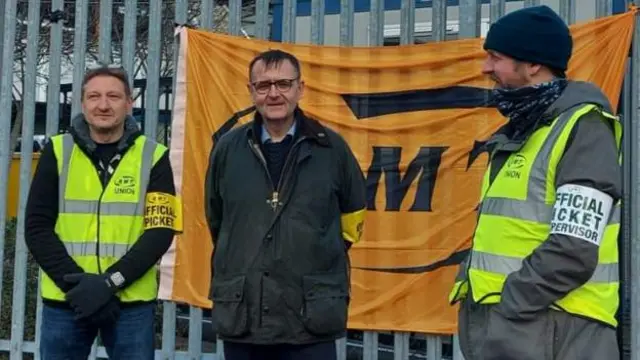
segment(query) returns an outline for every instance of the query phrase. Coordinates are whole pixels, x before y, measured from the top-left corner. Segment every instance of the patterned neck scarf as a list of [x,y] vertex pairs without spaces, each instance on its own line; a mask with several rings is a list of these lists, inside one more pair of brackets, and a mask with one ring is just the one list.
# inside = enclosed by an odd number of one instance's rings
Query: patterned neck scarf
[[492,91],[492,103],[496,105],[501,114],[509,119],[509,127],[512,128],[515,134],[521,134],[526,133],[540,121],[543,114],[549,107],[554,102],[558,99],[567,85],[567,79],[559,78],[546,83],[514,89],[507,89],[497,88]]

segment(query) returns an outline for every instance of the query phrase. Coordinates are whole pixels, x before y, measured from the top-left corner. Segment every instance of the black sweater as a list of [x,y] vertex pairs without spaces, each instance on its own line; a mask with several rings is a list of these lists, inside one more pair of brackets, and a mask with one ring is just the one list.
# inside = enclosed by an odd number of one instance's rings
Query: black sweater
[[[56,158],[50,141],[42,151],[40,159],[32,181],[26,209],[25,234],[26,243],[35,260],[45,273],[65,292],[70,290],[69,286],[63,279],[64,275],[83,271],[68,254],[63,244],[54,230],[58,214],[58,187],[59,179]],[[174,234],[173,230],[162,228],[156,228],[145,231],[139,239],[122,258],[105,271],[112,273],[117,271],[121,272],[125,279],[125,287],[129,285],[147,272],[162,256],[170,247]],[[152,169],[147,191],[175,194],[172,170],[167,151]],[[116,153],[118,143],[97,146],[91,157],[96,162],[102,159],[109,159]]]

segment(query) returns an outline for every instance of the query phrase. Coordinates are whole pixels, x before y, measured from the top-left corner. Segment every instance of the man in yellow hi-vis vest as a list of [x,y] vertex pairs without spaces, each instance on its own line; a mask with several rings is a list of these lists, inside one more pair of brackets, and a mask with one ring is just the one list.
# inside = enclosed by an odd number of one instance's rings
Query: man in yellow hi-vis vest
[[460,301],[459,328],[460,345],[466,360],[618,359],[619,354],[616,336],[619,280],[617,239],[619,228],[621,185],[620,150],[622,128],[603,93],[592,84],[566,80],[565,73],[572,51],[572,39],[568,28],[561,18],[545,5],[510,12],[491,26],[483,47],[488,53],[482,70],[498,84],[493,92],[494,105],[510,121],[486,142],[491,161],[482,182],[477,223],[469,256],[463,264],[450,295],[452,304]]
[[170,246],[175,233],[181,229],[181,206],[176,198],[172,171],[166,147],[143,135],[131,114],[132,106],[131,90],[126,72],[120,67],[102,66],[87,72],[81,85],[82,113],[73,119],[69,133],[53,136],[44,148],[32,181],[26,212],[25,236],[28,247],[42,271],[40,289],[43,300],[40,351],[42,360],[71,359],[87,359],[98,332],[109,357],[117,359],[154,359],[154,318],[157,289],[157,273],[155,265]]

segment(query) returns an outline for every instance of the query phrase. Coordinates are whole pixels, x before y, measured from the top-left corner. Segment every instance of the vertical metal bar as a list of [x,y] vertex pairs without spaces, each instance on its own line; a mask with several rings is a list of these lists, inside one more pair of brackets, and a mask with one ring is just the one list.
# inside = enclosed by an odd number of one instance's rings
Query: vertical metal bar
[[426,337],[427,346],[426,351],[427,360],[441,360],[442,356],[442,337],[435,335],[430,335]]
[[345,337],[335,340],[336,352],[337,356],[337,360],[347,360],[346,353],[347,355],[347,346],[346,337]]
[[205,29],[211,29],[213,26],[213,14],[215,6],[214,0],[201,0],[200,26]]
[[[40,349],[41,328],[42,320],[42,310],[43,304],[41,295],[40,291],[36,290],[37,294],[36,307],[36,311],[35,334],[35,348]],[[41,279],[41,273],[42,272],[38,271],[38,278],[37,282],[38,290],[40,285]],[[34,360],[40,360],[40,352],[36,351],[34,354]]]
[[623,84],[623,93],[621,119],[622,119],[624,132],[622,140],[623,154],[622,164],[623,182],[623,195],[622,200],[620,232],[619,240],[621,292],[620,307],[620,347],[621,359],[630,359],[630,342],[631,314],[634,310],[630,308],[631,297],[630,280],[632,275],[631,270],[632,253],[630,241],[631,237],[630,229],[630,225],[632,221],[631,214],[631,193],[633,190],[633,186],[631,174],[633,165],[638,154],[633,153],[633,145],[631,142],[632,126],[631,103],[632,87],[635,82],[631,80],[631,65],[629,60],[625,67],[625,76]]
[[[224,351],[224,342],[218,338],[216,341],[216,351],[217,359],[220,360],[225,360]],[[226,360],[230,360],[232,359],[228,359]]]
[[[188,9],[188,5],[187,0],[176,0],[175,5],[175,23],[180,24],[185,24],[187,21]],[[173,76],[172,89],[172,93],[176,85],[176,73],[179,51],[179,36],[174,36],[173,62],[174,66],[173,67],[174,71]]]
[[524,7],[529,7],[536,6],[540,5],[540,0],[524,0]]
[[354,0],[340,0],[341,9],[340,16],[340,46],[349,46],[353,45],[353,36],[354,28],[353,30],[354,10]]
[[241,20],[242,4],[242,0],[229,0],[228,30],[229,34],[234,35],[240,35],[241,31]]
[[98,340],[99,339],[95,338],[93,343],[92,344],[91,350],[89,355],[88,360],[93,360],[97,359],[98,347]]
[[[47,85],[47,103],[46,126],[46,136],[50,137],[57,134],[59,126],[60,96],[61,59],[62,37],[62,20],[50,24],[50,34],[49,75]],[[63,10],[63,0],[53,0],[51,6],[52,12],[58,10]]]
[[99,9],[100,13],[99,36],[99,53],[98,57],[100,62],[104,64],[110,64],[112,61],[111,46],[112,24],[112,9],[113,7],[112,0],[101,0]]
[[81,91],[82,81],[85,71],[85,61],[87,42],[87,26],[88,0],[77,0],[75,3],[75,19],[74,40],[73,63],[74,71],[73,69],[72,104],[71,118],[72,118],[80,112],[81,106]]
[[596,0],[596,17],[599,18],[609,16],[612,14],[612,0]]
[[266,40],[268,39],[268,27],[269,5],[269,0],[256,0],[256,24],[255,37]]
[[459,39],[468,38],[474,38],[478,36],[480,32],[480,26],[481,4],[479,0],[460,0],[459,17]]
[[632,147],[632,159],[630,189],[634,189],[630,192],[629,206],[631,211],[631,220],[629,224],[631,232],[631,236],[629,240],[631,243],[631,277],[630,281],[631,287],[631,339],[632,359],[636,360],[640,360],[640,260],[640,238],[639,225],[637,220],[640,216],[640,162],[637,158],[637,154],[640,154],[640,115],[638,112],[640,82],[638,80],[640,76],[640,19],[636,14],[634,33],[632,42],[631,75],[630,127],[628,133]]
[[452,340],[453,344],[453,360],[464,360],[464,358],[462,354],[460,346],[459,337],[456,335],[454,335]]
[[[180,35],[174,36],[173,63],[173,70],[171,91],[165,92],[165,109],[169,109],[169,98],[170,94],[172,102],[175,98],[174,93],[175,95],[176,83],[177,79],[176,77],[178,65],[178,60],[180,48]],[[186,23],[188,18],[188,4],[187,0],[178,0],[175,4],[175,23],[182,24]],[[163,132],[165,135],[167,131],[166,125]],[[173,109],[173,103],[171,107]]]
[[[4,29],[4,22],[5,6],[5,1],[0,1],[0,15],[1,13],[0,17],[0,49],[4,48],[3,47]],[[0,70],[2,66],[2,58],[0,55]]]
[[176,303],[168,301],[163,301],[163,316],[162,339],[162,359],[173,359],[175,350],[176,321]]
[[400,44],[403,45],[414,44],[415,20],[415,0],[401,0],[400,23]]
[[371,331],[365,331],[363,335],[363,360],[378,360],[378,333]]
[[444,41],[446,38],[446,32],[447,10],[447,0],[433,0],[432,7],[432,37],[433,41]]
[[561,0],[560,2],[559,13],[561,17],[566,23],[570,25],[575,23],[575,15],[576,7],[575,0]]
[[505,0],[491,0],[490,11],[490,22],[493,23],[504,15],[505,11]]
[[384,41],[384,35],[383,31],[384,27],[384,0],[370,0],[369,28],[368,30],[369,34],[369,46],[379,46],[383,45]]
[[312,44],[320,45],[324,44],[324,33],[325,11],[325,0],[311,0],[311,40]]
[[[6,199],[8,187],[10,163],[12,157],[13,149],[10,149],[10,134],[12,118],[11,117],[13,76],[14,46],[4,46],[2,49],[2,66],[0,80],[0,198]],[[7,0],[5,3],[5,12],[1,15],[4,17],[3,44],[14,44],[16,29],[16,4],[17,0]],[[0,264],[4,264],[5,235],[7,214],[7,201],[0,201]],[[0,266],[0,295],[2,292],[3,266]],[[0,309],[2,308],[1,299],[0,300]]]
[[[34,126],[36,94],[36,77],[40,22],[40,0],[31,0],[28,6],[26,60],[22,94],[22,134],[20,160],[18,207],[15,247],[12,308],[11,333],[11,348],[10,355],[12,360],[22,360],[22,347],[24,339],[25,310],[27,270],[27,250],[24,237],[25,211],[31,176]],[[12,22],[8,22],[12,26],[16,25]]]
[[159,87],[161,48],[162,1],[151,1],[150,6],[148,45],[149,49],[147,59],[147,86],[146,90],[147,104],[144,116],[144,128],[146,136],[154,140],[156,139],[159,105]]
[[189,324],[188,347],[188,351],[190,359],[199,359],[202,355],[202,309],[195,307],[191,306],[190,309]]
[[134,72],[135,66],[135,50],[137,34],[136,35],[137,19],[137,0],[127,0],[125,3],[125,11],[122,52],[122,64],[129,77],[130,85],[132,88],[135,76]]
[[283,12],[282,35],[282,41],[289,43],[294,43],[296,38],[296,23],[297,5],[297,1],[291,0],[283,0]]
[[394,360],[409,360],[409,338],[410,334],[403,332],[394,332]]

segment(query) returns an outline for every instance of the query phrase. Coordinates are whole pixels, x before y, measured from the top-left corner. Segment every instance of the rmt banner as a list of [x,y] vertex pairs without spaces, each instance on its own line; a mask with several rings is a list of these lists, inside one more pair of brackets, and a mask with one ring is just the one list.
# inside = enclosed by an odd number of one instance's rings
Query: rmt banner
[[556,202],[553,209],[551,225],[551,233],[566,235],[593,243],[599,246],[609,219],[612,206],[612,198],[604,192],[585,186],[569,184],[561,186],[558,190],[556,196]]
[[[295,55],[300,63],[301,79],[306,85],[299,107],[305,114],[341,135],[354,153],[366,180],[367,203],[362,240],[349,249],[351,284],[348,327],[354,329],[449,334],[457,332],[457,307],[449,305],[448,298],[461,262],[468,254],[476,223],[481,184],[489,159],[486,140],[507,121],[488,100],[495,84],[481,70],[486,54],[482,49],[483,39],[478,38],[402,46],[366,47],[342,47],[270,42],[182,27],[178,31],[180,38],[172,113],[170,153],[176,188],[184,203],[184,233],[176,238],[160,263],[159,298],[210,309],[212,238],[205,213],[206,205],[204,196],[209,155],[215,140],[254,120],[253,103],[248,87],[249,64],[257,54],[268,49],[282,49]],[[572,25],[574,49],[567,75],[570,79],[592,82],[604,92],[615,110],[618,105],[635,22],[635,12],[631,12]],[[314,254],[297,254],[303,259]],[[313,206],[323,206],[320,198]]]

